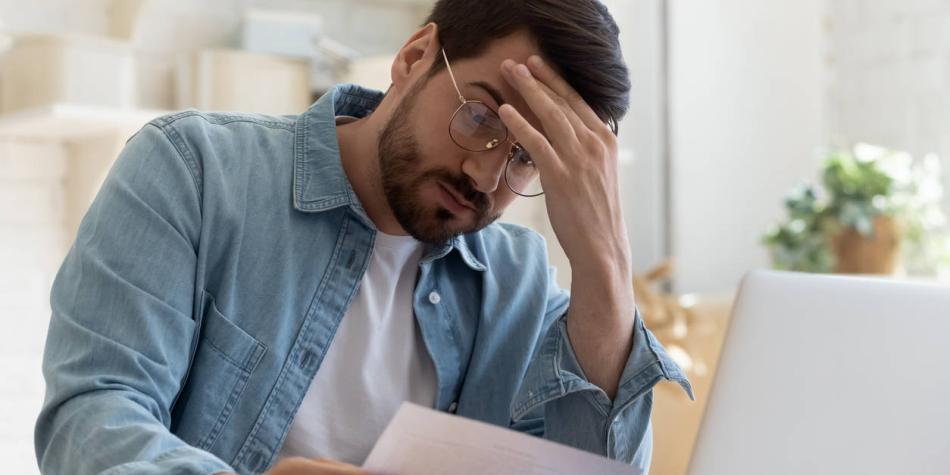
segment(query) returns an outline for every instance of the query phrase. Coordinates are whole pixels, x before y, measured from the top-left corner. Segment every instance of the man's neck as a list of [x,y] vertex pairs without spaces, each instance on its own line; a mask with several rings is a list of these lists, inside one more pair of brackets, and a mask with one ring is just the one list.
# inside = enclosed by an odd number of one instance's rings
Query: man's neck
[[336,132],[343,169],[352,187],[368,216],[379,230],[387,234],[398,235],[407,234],[397,221],[386,199],[382,184],[378,153],[379,131],[384,127],[375,120],[379,115],[373,114],[362,119],[337,126]]

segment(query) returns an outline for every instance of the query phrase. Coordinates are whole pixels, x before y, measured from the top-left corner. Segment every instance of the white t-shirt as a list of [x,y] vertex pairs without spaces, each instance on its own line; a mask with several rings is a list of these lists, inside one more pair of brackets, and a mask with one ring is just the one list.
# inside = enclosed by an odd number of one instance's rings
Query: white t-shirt
[[362,465],[374,444],[403,401],[409,401],[428,407],[434,407],[437,384],[434,366],[417,326],[413,308],[413,295],[423,244],[409,236],[394,236],[377,232],[375,244],[367,271],[354,298],[341,323],[293,421],[279,456],[327,457],[356,465]]

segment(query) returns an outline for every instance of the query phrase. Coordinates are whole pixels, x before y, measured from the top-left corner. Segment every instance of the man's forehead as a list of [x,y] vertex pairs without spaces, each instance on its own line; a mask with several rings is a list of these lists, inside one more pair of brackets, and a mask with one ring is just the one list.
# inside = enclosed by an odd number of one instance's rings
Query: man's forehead
[[501,38],[491,41],[483,51],[477,56],[456,61],[449,58],[461,87],[470,91],[474,89],[481,90],[499,104],[508,103],[515,107],[532,125],[542,131],[539,121],[522,96],[502,76],[501,65],[504,60],[510,59],[518,63],[526,63],[529,57],[533,55],[543,56],[536,41],[526,30],[520,30]]
[[462,68],[456,68],[453,62],[453,68],[462,69],[456,73],[461,87],[469,90],[476,89],[481,91],[490,97],[498,104],[508,103],[513,106],[534,125],[538,126],[533,112],[528,106],[521,94],[502,77],[501,65],[504,60],[510,59],[518,63],[526,63],[531,54],[539,54],[535,50],[518,55],[482,55],[469,61],[466,61]]

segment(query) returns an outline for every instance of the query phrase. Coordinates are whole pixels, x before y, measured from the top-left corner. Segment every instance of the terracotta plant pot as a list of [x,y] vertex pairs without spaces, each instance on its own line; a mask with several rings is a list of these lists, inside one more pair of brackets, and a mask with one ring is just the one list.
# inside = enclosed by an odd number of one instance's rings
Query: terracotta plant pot
[[831,237],[830,242],[832,251],[836,259],[835,272],[845,274],[892,274],[899,268],[901,232],[893,218],[885,216],[877,216],[874,221],[874,232],[872,236],[863,236],[856,229],[848,228]]

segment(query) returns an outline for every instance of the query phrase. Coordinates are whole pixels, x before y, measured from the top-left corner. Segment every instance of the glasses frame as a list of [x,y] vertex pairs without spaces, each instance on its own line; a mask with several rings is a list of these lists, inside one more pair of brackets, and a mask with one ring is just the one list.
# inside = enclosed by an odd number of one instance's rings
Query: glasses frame
[[458,114],[466,104],[471,103],[480,104],[500,118],[499,113],[490,106],[482,101],[476,100],[469,100],[465,98],[460,89],[444,48],[441,51],[448,72],[453,85],[457,93],[460,104],[448,121],[448,131],[450,139],[458,146],[464,150],[475,152],[485,152],[494,150],[506,142],[512,143],[507,156],[504,173],[505,183],[509,190],[518,195],[524,197],[536,197],[544,194],[543,189],[540,193],[532,194],[524,194],[514,189],[511,185],[508,179],[508,168],[514,157],[517,150],[523,150],[523,146],[515,141],[510,140],[510,132],[507,127],[503,125],[505,132],[505,136],[503,140],[494,139],[486,145],[484,149],[478,150],[473,150],[458,143],[452,134],[452,123]]

